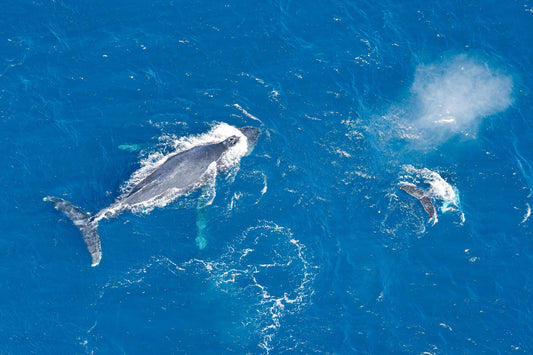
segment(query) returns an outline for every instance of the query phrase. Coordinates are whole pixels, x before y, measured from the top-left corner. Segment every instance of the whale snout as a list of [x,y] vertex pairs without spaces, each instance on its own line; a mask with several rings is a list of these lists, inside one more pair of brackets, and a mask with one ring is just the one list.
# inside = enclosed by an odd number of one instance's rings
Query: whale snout
[[245,126],[238,129],[246,136],[248,143],[248,150],[247,155],[249,155],[252,151],[257,143],[258,140],[261,134],[261,132],[258,128],[249,126]]

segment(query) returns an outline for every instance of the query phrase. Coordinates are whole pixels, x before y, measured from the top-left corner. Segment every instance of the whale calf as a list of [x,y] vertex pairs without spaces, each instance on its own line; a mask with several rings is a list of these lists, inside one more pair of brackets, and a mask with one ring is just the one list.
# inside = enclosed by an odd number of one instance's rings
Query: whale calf
[[430,220],[434,218],[436,214],[434,206],[432,202],[431,198],[427,192],[421,189],[420,189],[413,185],[407,184],[403,184],[400,188],[410,195],[418,199],[421,203],[424,209],[430,216]]
[[65,214],[80,230],[92,258],[92,267],[100,263],[102,256],[101,245],[97,229],[100,220],[113,217],[125,211],[143,207],[159,200],[175,196],[180,196],[197,189],[207,184],[210,172],[219,172],[228,168],[223,164],[219,164],[227,153],[243,139],[247,145],[247,154],[250,154],[260,135],[260,130],[254,127],[239,127],[242,136],[233,135],[220,142],[216,143],[195,146],[187,150],[169,155],[164,162],[146,177],[116,199],[114,203],[103,209],[93,216],[67,201],[61,198],[50,196],[43,198],[44,201],[52,202],[55,208]]

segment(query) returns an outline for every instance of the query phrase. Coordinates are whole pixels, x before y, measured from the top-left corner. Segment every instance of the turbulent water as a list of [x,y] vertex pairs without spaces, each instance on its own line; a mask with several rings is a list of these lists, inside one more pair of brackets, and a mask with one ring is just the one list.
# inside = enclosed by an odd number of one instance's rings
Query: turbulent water
[[[531,213],[533,184],[532,61],[533,4],[529,1],[433,2],[302,1],[238,2],[116,1],[42,1],[7,2],[0,17],[0,114],[2,161],[1,237],[0,346],[1,354],[40,353],[201,353],[449,354],[454,353],[531,353],[533,349],[532,306],[533,238]],[[263,133],[250,155],[243,143],[225,158],[223,172],[207,171],[198,190],[170,195],[99,224],[104,259],[93,269],[81,234],[69,219],[42,201],[44,196],[58,196],[95,215],[160,166],[170,154],[238,135],[241,126],[255,126]],[[431,198],[437,217],[430,219],[419,201],[399,188],[412,183]]]

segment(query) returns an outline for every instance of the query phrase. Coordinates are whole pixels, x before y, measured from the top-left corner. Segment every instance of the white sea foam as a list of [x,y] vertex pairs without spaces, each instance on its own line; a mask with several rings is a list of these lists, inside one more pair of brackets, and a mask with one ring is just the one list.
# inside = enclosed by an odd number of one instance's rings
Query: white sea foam
[[[225,258],[224,267],[213,274],[214,280],[221,290],[231,290],[256,300],[254,311],[248,314],[246,324],[260,333],[262,337],[261,346],[267,353],[274,348],[272,344],[284,314],[297,312],[307,301],[313,292],[311,284],[316,274],[316,269],[311,263],[308,256],[306,247],[294,237],[290,230],[268,221],[263,221],[256,226],[248,228],[237,242],[229,247]],[[240,289],[235,289],[234,285],[246,285]]]
[[529,192],[528,198],[532,196],[533,190],[533,167],[525,157],[521,153],[518,148],[518,143],[516,139],[513,141],[513,145],[516,157],[516,162],[519,169],[528,186]]
[[531,208],[528,202],[527,204],[526,202],[527,210],[523,218],[523,220],[519,223],[521,224],[525,223],[529,218],[531,215]]
[[250,118],[259,122],[262,124],[264,123],[260,120],[260,119],[255,116],[251,114],[246,110],[243,108],[238,104],[234,104],[233,106],[237,108],[239,110],[245,115]]
[[267,177],[265,173],[263,172],[261,172],[263,177],[263,187],[261,191],[261,197],[267,192],[268,186],[267,181]]
[[235,204],[243,195],[243,194],[239,192],[238,194],[236,191],[231,198],[230,202],[228,204],[228,211],[234,210],[233,209]]
[[233,293],[252,302],[243,324],[247,328],[261,335],[262,340],[259,346],[268,352],[273,349],[273,342],[285,314],[296,312],[305,305],[313,291],[311,284],[316,274],[315,267],[311,265],[305,246],[293,236],[290,230],[268,221],[263,221],[256,226],[248,228],[236,242],[228,246],[227,252],[218,263],[212,264],[211,276],[220,291]]

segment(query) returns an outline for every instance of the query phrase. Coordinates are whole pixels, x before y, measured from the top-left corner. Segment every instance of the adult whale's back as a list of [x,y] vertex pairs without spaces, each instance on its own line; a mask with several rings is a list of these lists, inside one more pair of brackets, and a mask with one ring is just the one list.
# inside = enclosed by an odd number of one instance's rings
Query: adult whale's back
[[183,194],[198,188],[206,184],[205,174],[212,166],[219,170],[226,168],[223,164],[218,164],[229,150],[244,138],[246,149],[249,153],[255,145],[260,134],[258,129],[251,127],[242,127],[242,136],[231,136],[221,142],[197,146],[190,149],[170,156],[149,175],[135,185],[128,191],[122,195],[110,206],[92,216],[71,203],[60,198],[48,196],[42,199],[53,203],[56,209],[64,213],[80,229],[92,258],[92,266],[98,265],[102,256],[100,240],[97,231],[98,224],[101,219],[115,216],[124,211],[155,200],[166,198],[174,192],[179,191]]
[[194,187],[194,183],[206,172],[211,164],[218,161],[224,152],[225,152],[239,141],[238,137],[232,136],[222,142],[215,144],[197,146],[169,157],[164,163],[151,174],[143,180],[134,186],[132,190],[126,194],[120,202],[129,205],[133,205],[153,199],[171,189],[186,189],[189,187]]

